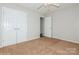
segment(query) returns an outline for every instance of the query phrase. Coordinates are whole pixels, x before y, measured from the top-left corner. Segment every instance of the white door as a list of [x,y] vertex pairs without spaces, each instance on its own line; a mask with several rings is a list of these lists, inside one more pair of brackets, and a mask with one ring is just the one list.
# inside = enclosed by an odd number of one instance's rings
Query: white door
[[27,23],[26,18],[26,13],[24,13],[24,12],[13,9],[7,8],[4,7],[3,10],[3,20],[2,21],[3,25],[3,29],[1,30],[3,30],[2,35],[2,41],[3,39],[2,43],[4,43],[1,45],[5,46],[14,44],[25,41],[26,39],[27,34],[26,36],[27,32],[26,34],[27,30],[27,26],[26,23]]
[[2,45],[5,46],[13,44],[17,43],[16,42],[16,32],[14,28],[16,28],[16,14],[15,10],[3,7],[5,8],[1,9],[3,10],[2,19]]
[[51,17],[46,17],[44,20],[44,36],[51,37],[51,29],[52,31],[51,22]]
[[16,26],[17,26],[16,29],[16,37],[17,43],[22,42],[27,40],[27,24],[26,13],[19,11],[17,11],[17,13],[16,18],[17,16],[16,20],[17,18],[16,23],[17,23]]

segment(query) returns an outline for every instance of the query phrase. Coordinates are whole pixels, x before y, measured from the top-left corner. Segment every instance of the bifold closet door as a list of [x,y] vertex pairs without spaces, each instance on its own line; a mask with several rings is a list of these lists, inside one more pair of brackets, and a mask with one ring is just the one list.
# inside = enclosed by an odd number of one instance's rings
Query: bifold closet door
[[5,8],[2,8],[2,26],[3,24],[2,29],[2,46],[6,46],[11,45],[16,43],[16,30],[15,32],[16,24],[16,11],[12,9],[7,8],[3,7]]
[[17,23],[16,26],[16,37],[17,43],[26,41],[27,39],[27,22],[26,13],[19,11],[17,11],[16,20],[17,18],[16,23]]
[[27,34],[26,36],[27,32],[26,34],[27,30],[26,22],[27,24],[26,17],[26,13],[24,13],[24,12],[13,9],[8,8],[4,7],[6,8],[3,8],[3,21],[2,22],[4,26],[3,27],[2,38],[3,42],[2,40],[3,44],[1,45],[5,46],[14,44],[25,41],[26,39]]

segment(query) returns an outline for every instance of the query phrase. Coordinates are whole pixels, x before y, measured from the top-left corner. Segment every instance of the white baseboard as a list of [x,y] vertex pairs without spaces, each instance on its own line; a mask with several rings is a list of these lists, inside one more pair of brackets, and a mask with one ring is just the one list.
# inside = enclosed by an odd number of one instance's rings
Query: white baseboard
[[70,39],[68,40],[69,39],[65,40],[67,39],[65,38],[53,37],[54,38],[62,40],[67,41],[74,43],[75,43],[79,44],[79,41],[71,40]]
[[32,37],[28,39],[28,41],[31,40],[37,39],[41,37],[39,36],[35,36],[37,37]]
[[4,47],[13,45],[18,44],[23,42],[32,40],[40,38],[40,36],[36,36],[36,37],[29,38],[23,41],[20,41],[16,43],[10,45],[6,45],[0,46],[0,48],[3,48]]

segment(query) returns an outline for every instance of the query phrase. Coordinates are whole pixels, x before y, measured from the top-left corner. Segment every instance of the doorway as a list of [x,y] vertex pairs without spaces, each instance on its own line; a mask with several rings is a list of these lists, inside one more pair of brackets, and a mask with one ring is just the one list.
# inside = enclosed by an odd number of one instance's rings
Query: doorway
[[43,31],[44,27],[44,17],[40,17],[40,37],[43,37],[43,35],[44,29]]
[[47,37],[52,37],[52,17],[48,16],[49,17],[40,17],[40,37],[46,36]]

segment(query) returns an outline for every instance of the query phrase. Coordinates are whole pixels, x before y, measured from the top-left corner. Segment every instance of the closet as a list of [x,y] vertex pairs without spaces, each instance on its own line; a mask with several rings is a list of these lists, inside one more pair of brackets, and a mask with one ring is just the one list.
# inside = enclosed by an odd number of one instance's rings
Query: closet
[[5,7],[1,7],[0,10],[0,19],[1,17],[0,22],[0,47],[2,47],[14,44],[26,41],[27,39],[27,14],[25,12],[14,9]]

